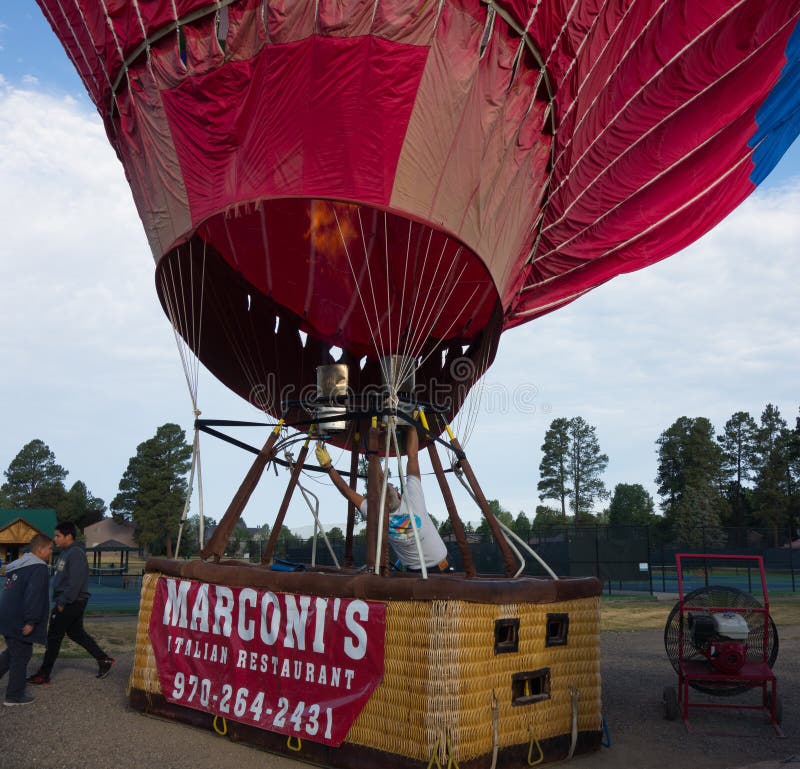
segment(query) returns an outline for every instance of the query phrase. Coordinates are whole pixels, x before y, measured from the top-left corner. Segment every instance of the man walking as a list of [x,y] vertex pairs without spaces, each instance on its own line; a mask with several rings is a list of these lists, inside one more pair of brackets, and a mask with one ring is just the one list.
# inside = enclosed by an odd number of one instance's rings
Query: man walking
[[100,648],[93,637],[86,632],[83,625],[83,617],[89,597],[88,586],[89,567],[83,547],[76,542],[77,530],[73,522],[62,522],[57,525],[54,537],[55,546],[62,550],[56,566],[56,572],[53,582],[53,608],[50,615],[45,655],[39,671],[28,679],[29,683],[42,685],[50,683],[50,674],[57,658],[65,635],[85,649],[98,663],[98,678],[106,677],[115,661]]
[[34,643],[45,644],[48,608],[49,569],[48,562],[52,552],[53,540],[42,534],[36,534],[29,544],[30,551],[7,566],[5,587],[0,596],[0,632],[5,637],[6,648],[0,655],[0,678],[8,672],[9,676],[4,705],[9,706],[31,704],[35,699],[25,692],[27,664],[31,658]]

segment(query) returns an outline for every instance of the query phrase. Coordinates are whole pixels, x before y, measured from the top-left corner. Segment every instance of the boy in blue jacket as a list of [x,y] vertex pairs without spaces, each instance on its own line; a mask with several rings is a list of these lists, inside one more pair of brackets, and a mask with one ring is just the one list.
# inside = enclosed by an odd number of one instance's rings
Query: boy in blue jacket
[[9,671],[9,678],[4,702],[6,706],[23,705],[33,702],[33,697],[27,695],[25,689],[27,666],[32,654],[34,643],[46,644],[49,601],[49,571],[48,562],[52,554],[53,542],[44,534],[36,534],[29,544],[30,551],[7,565],[5,589],[0,594],[0,632],[5,637],[6,648],[0,655],[0,678]]

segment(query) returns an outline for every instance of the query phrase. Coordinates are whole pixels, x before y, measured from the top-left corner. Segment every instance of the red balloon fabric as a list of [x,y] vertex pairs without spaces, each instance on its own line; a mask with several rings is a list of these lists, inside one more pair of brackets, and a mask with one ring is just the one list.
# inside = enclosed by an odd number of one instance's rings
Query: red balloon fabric
[[38,0],[97,105],[128,178],[157,266],[157,286],[163,306],[187,343],[225,384],[268,411],[277,413],[280,400],[314,381],[313,367],[338,358],[351,364],[353,387],[378,381],[377,360],[388,353],[416,358],[421,397],[445,402],[451,413],[492,361],[501,331],[556,309],[611,278],[665,258],[706,232],[749,194],[800,130],[797,78],[799,0],[638,0],[438,0],[282,0],[179,0],[147,3],[134,0]]

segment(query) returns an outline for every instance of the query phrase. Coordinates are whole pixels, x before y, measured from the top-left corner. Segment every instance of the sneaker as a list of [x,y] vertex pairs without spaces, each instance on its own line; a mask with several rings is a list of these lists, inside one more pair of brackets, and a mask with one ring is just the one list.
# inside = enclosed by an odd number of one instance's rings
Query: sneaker
[[34,697],[27,695],[23,695],[17,699],[10,699],[6,698],[4,702],[4,706],[10,706],[25,705],[30,704],[34,702]]
[[27,683],[35,685],[50,685],[51,681],[49,675],[44,673],[40,669],[40,671],[33,675],[27,678]]
[[107,657],[98,661],[98,668],[97,678],[105,678],[109,673],[112,667],[115,662],[115,659]]

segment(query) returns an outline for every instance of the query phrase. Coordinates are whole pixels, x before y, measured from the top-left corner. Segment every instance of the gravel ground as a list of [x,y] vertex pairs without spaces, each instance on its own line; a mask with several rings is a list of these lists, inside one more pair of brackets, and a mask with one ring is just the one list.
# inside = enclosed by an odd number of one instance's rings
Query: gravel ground
[[[687,733],[681,721],[668,722],[663,719],[660,694],[664,685],[675,684],[676,678],[664,652],[661,631],[606,632],[602,637],[603,702],[612,745],[597,753],[572,759],[576,769],[772,769],[800,767],[800,666],[795,662],[800,648],[800,627],[779,628],[781,645],[776,668],[779,694],[784,703],[784,739],[779,739],[759,712],[703,710],[692,713],[692,733]],[[172,722],[148,717],[128,708],[125,691],[133,655],[124,654],[105,681],[94,678],[95,662],[89,659],[60,659],[51,686],[34,688],[35,704],[25,707],[0,707],[0,768],[7,769],[135,769],[154,767],[165,769],[297,769],[304,764],[239,745],[210,733]],[[39,659],[34,659],[29,669],[35,670]]]
[[[601,643],[603,682],[603,707],[611,738],[611,748],[602,750],[599,754],[575,759],[577,769],[728,769],[757,766],[761,769],[800,767],[800,666],[797,661],[800,644],[800,627],[779,628],[780,653],[774,668],[778,681],[778,695],[783,703],[784,716],[782,728],[786,738],[778,738],[765,715],[758,711],[705,709],[692,711],[689,722],[692,730],[689,734],[681,720],[671,722],[664,720],[661,699],[663,686],[677,685],[677,678],[664,651],[662,630],[603,632]],[[693,691],[689,702],[759,704],[760,690],[730,698],[708,697]]]

